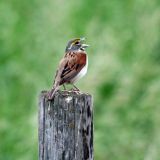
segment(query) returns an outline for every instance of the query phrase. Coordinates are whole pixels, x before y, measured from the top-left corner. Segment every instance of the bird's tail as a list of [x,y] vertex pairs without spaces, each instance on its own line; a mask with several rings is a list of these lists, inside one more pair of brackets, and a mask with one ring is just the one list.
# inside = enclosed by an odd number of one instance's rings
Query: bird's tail
[[50,92],[49,90],[48,96],[48,100],[52,100],[55,94],[59,88],[59,85],[54,85],[52,89],[51,90]]

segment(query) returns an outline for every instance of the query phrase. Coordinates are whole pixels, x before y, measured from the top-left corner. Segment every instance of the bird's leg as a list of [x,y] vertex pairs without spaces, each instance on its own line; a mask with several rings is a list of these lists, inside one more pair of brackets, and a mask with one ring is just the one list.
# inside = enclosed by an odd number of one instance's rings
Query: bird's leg
[[63,85],[64,90],[66,90],[66,88],[64,84]]
[[67,93],[68,92],[66,88],[65,84],[63,84],[63,89],[64,87],[63,93]]
[[75,89],[72,90],[74,91],[81,91],[73,84],[72,84]]

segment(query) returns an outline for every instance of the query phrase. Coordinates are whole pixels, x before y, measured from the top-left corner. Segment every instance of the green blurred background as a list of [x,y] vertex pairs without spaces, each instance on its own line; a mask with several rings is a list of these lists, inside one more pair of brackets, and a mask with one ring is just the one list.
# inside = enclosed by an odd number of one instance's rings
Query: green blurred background
[[94,122],[95,126],[94,139],[95,160],[160,160],[160,1],[152,0],[102,0],[98,1],[94,0],[71,1],[57,0],[1,0],[0,3],[0,160],[36,160],[38,156],[37,116],[38,104],[38,96],[41,90],[47,89],[51,88],[53,77],[60,59],[62,58],[67,41],[75,37],[86,37],[91,47],[87,49],[89,58],[89,68],[87,76],[76,84],[82,91],[91,93],[94,97],[94,112],[95,110]]

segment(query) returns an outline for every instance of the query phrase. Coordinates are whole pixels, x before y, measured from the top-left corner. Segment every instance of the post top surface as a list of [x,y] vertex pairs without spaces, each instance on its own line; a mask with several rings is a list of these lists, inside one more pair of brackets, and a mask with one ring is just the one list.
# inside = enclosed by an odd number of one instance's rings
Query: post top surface
[[[55,94],[56,97],[63,96],[69,96],[74,97],[72,96],[77,97],[87,96],[91,97],[92,96],[88,93],[86,93],[79,91],[66,91],[68,90],[64,91],[59,90],[59,92],[58,90]],[[41,91],[40,97],[46,97],[48,92],[49,91],[43,90],[45,91]]]

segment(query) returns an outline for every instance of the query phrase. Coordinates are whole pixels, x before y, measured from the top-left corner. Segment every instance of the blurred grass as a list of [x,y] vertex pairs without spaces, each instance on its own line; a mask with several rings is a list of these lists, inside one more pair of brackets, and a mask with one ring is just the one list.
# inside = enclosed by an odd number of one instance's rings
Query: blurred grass
[[95,160],[159,160],[160,154],[160,58],[160,2],[155,0],[150,1],[140,0],[131,1],[127,0],[121,1],[116,0],[108,1],[102,0],[97,2],[96,0],[71,1],[55,0],[29,0],[25,1],[15,0],[0,0],[0,90],[0,160],[36,160],[38,155],[37,146],[37,107],[38,95],[40,91],[51,87],[54,74],[59,61],[64,53],[64,49],[68,40],[74,37],[80,37],[85,36],[88,43],[92,46],[88,49],[89,61],[89,68],[87,76],[80,81],[77,85],[84,91],[91,93],[94,97],[95,123],[94,143],[95,149]]

